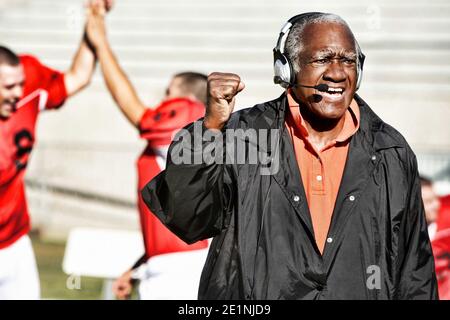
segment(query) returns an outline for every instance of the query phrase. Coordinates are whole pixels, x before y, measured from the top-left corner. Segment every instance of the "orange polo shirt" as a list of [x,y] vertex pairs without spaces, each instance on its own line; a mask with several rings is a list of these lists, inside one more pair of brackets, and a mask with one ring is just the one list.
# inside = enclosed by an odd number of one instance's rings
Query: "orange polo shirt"
[[321,149],[319,151],[309,140],[309,134],[299,109],[299,105],[294,99],[288,89],[287,96],[288,94],[289,111],[286,118],[286,126],[292,139],[295,153],[307,199],[312,221],[316,243],[321,253],[323,253],[331,220],[347,157],[350,138],[358,129],[360,116],[359,108],[355,100],[352,100],[351,104],[346,113],[343,128],[335,140],[331,141]]

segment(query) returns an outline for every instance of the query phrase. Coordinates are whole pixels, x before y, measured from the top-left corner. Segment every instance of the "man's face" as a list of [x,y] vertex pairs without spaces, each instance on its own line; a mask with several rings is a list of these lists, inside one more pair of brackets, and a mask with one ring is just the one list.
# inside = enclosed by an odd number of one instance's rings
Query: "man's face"
[[435,222],[437,218],[440,206],[440,203],[438,197],[431,186],[424,185],[421,189],[422,197],[424,205],[425,212],[427,224],[429,224]]
[[22,65],[13,66],[5,64],[1,64],[0,67],[0,118],[9,118],[16,109],[16,105],[22,96],[25,77],[24,74]]
[[354,39],[349,29],[345,26],[335,23],[318,23],[306,26],[303,32],[303,46],[299,59],[300,71],[297,75],[296,79],[298,84],[313,86],[320,84],[327,84],[330,88],[328,92],[321,92],[312,88],[295,87],[293,90],[296,97],[302,101],[310,110],[312,114],[320,118],[327,119],[340,119],[344,114],[350,104],[356,90],[357,74],[357,56]]

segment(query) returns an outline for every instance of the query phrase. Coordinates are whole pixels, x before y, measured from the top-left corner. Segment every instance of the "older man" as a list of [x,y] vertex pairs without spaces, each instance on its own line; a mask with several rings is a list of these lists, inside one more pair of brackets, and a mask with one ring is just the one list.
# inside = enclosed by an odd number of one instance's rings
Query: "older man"
[[[181,136],[172,144],[166,170],[154,179],[143,191],[144,200],[165,224],[188,243],[215,236],[202,275],[199,298],[205,299],[437,299],[437,292],[433,261],[420,192],[420,186],[415,155],[405,140],[395,129],[383,122],[355,92],[359,85],[364,57],[350,28],[338,15],[314,12],[293,17],[283,28],[274,52],[275,80],[287,90],[278,98],[232,114],[236,96],[244,87],[238,75],[226,73],[212,73],[208,80],[208,107],[199,135],[198,124],[194,124],[188,129],[191,139]],[[228,144],[245,142],[248,150],[252,150],[255,141],[238,134],[229,137],[236,129],[261,133],[270,132],[270,140],[258,135],[258,154],[264,153],[270,161],[238,162],[241,149],[233,150]],[[212,148],[223,153],[213,161],[204,153]],[[197,160],[200,152],[207,161],[187,163],[185,153]],[[226,149],[219,146],[222,134],[226,139]],[[183,162],[178,156],[181,149],[183,153]],[[194,146],[190,147],[189,140],[194,140]]]

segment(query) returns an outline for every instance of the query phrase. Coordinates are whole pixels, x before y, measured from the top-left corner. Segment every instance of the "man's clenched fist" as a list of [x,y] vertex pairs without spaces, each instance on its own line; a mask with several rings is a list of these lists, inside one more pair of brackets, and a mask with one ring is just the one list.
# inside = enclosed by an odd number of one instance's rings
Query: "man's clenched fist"
[[243,90],[245,86],[238,75],[230,73],[225,73],[213,72],[208,77],[208,100],[204,122],[205,127],[209,129],[217,129],[221,130],[230,117],[235,105],[235,97],[239,92]]

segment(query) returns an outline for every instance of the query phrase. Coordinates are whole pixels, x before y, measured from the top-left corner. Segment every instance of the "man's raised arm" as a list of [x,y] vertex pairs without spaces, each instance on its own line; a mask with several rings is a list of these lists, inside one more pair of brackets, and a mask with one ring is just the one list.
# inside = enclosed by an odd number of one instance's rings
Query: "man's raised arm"
[[137,127],[146,109],[145,105],[142,103],[127,76],[120,66],[111,48],[107,38],[104,17],[94,5],[88,15],[87,30],[87,34],[90,42],[95,49],[107,87],[113,98],[120,108],[122,112],[133,125]]
[[[88,41],[85,28],[81,42],[72,61],[71,67],[65,73],[64,81],[67,93],[68,96],[72,96],[87,86],[91,81],[95,68],[96,60],[95,53]],[[87,8],[88,12],[94,7],[101,12],[103,16],[112,6],[113,0],[90,0]]]
[[231,172],[223,162],[205,160],[203,150],[209,149],[211,144],[216,144],[216,153],[219,149],[225,158],[222,142],[212,141],[206,138],[205,132],[209,130],[208,135],[223,135],[223,130],[229,120],[235,104],[235,96],[245,88],[238,75],[227,73],[212,73],[208,78],[208,101],[205,119],[194,123],[177,134],[169,149],[166,170],[162,172],[149,183],[142,191],[143,199],[150,209],[170,230],[187,243],[191,243],[215,236],[223,229],[228,226],[232,203],[231,199],[235,193]]

